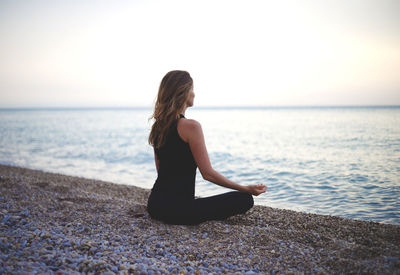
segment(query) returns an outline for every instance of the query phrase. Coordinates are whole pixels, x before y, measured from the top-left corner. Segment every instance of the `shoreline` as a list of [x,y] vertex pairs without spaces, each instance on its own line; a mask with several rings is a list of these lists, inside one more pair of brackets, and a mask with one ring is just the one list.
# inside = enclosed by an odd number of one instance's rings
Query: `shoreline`
[[0,273],[46,272],[51,273],[103,272],[120,273],[194,273],[198,274],[219,273],[326,273],[375,273],[393,274],[400,273],[400,226],[396,225],[299,212],[256,205],[244,215],[238,215],[222,221],[210,221],[194,226],[168,225],[150,218],[146,211],[146,203],[150,190],[137,187],[46,172],[13,166],[0,165],[0,246],[1,256]]

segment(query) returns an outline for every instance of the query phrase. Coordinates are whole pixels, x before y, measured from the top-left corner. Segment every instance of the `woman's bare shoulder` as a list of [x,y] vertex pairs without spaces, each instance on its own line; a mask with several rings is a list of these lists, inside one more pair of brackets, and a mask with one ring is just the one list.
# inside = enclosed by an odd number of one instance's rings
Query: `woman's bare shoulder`
[[201,128],[201,124],[197,121],[193,119],[180,119],[178,125],[180,125],[184,128],[189,128],[187,129],[193,130],[197,128]]
[[201,124],[197,121],[193,119],[180,119],[178,123],[178,132],[182,139],[186,142],[188,141],[191,136],[196,135],[203,132],[202,131]]

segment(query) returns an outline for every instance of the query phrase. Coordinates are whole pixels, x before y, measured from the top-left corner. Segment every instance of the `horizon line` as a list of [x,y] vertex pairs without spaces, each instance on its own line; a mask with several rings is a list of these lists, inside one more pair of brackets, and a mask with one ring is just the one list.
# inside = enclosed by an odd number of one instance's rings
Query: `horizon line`
[[[400,104],[398,105],[249,105],[243,106],[231,105],[225,106],[221,105],[211,106],[196,106],[192,108],[193,110],[200,109],[207,109],[209,110],[214,109],[237,110],[244,109],[242,110],[251,109],[292,109],[333,108],[395,108],[399,108]],[[24,107],[0,107],[0,111],[25,110],[56,110],[118,110],[116,109],[123,110],[138,110],[153,109],[153,106],[41,106],[43,107],[35,106],[28,106]]]

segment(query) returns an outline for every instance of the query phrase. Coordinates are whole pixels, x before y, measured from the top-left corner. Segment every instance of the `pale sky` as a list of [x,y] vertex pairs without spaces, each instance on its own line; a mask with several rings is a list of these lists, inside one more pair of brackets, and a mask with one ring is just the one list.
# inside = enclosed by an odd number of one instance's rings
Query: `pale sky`
[[400,1],[395,0],[291,1],[214,0],[150,1],[94,1],[82,0],[60,1],[33,1],[1,0],[0,5],[0,107],[87,107],[152,106],[162,77],[170,70],[180,69],[189,71],[194,79],[197,106],[376,105],[400,105]]

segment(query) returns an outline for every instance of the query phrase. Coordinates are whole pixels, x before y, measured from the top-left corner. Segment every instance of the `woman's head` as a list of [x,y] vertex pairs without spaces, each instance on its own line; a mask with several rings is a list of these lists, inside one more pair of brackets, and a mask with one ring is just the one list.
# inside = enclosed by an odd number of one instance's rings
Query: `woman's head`
[[160,84],[156,103],[156,107],[166,107],[169,109],[175,110],[178,116],[180,112],[181,112],[187,107],[187,103],[190,93],[193,88],[193,81],[189,73],[185,71],[174,70],[167,73],[163,78]]
[[185,71],[174,70],[167,73],[163,78],[160,84],[155,106],[154,112],[151,118],[154,118],[155,121],[152,127],[149,138],[149,143],[155,147],[158,148],[164,144],[166,136],[171,126],[178,118],[180,113],[184,112],[185,109],[192,106],[194,97],[193,88],[193,81],[189,73]]

